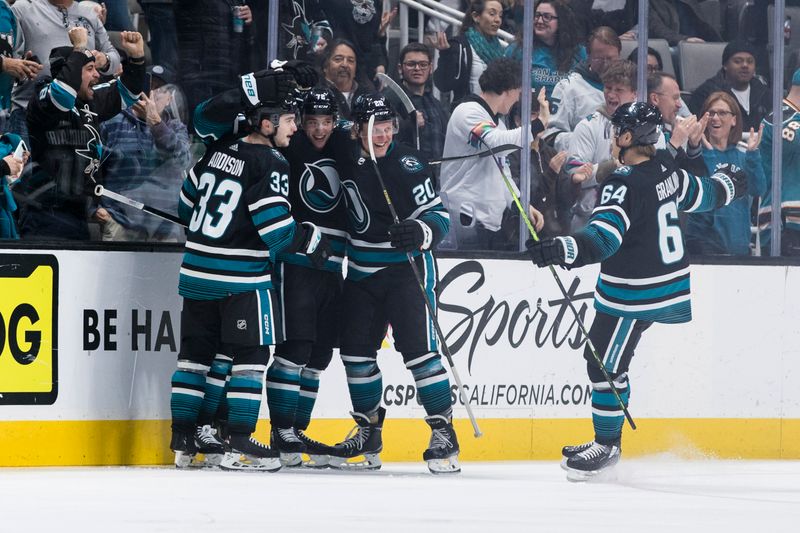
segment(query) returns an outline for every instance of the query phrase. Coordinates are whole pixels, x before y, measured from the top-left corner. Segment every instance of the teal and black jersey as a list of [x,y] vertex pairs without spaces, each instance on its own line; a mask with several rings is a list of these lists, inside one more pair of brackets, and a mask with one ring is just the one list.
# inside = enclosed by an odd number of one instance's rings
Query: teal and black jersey
[[181,189],[179,201],[179,215],[188,227],[184,256],[180,271],[179,292],[183,297],[200,300],[218,299],[230,295],[271,287],[272,262],[270,257],[287,249],[295,237],[296,224],[290,214],[288,195],[289,165],[280,152],[270,147],[239,141],[219,142],[210,146],[206,154],[190,171]]
[[[394,222],[374,167],[368,156],[355,152],[343,155],[341,151],[336,151],[344,195],[347,204],[348,232],[347,252],[348,260],[348,279],[360,280],[386,267],[407,262],[407,253],[391,246],[388,229]],[[434,179],[430,168],[417,150],[393,141],[386,156],[378,159],[378,166],[400,220],[415,219],[425,222],[433,232],[432,248],[445,236],[449,229],[449,216],[433,186]],[[432,255],[430,251],[415,251],[411,255]]]
[[685,252],[684,240],[679,221],[679,211],[696,212],[711,210],[728,201],[726,192],[716,177],[708,178],[695,176],[677,167],[671,154],[660,150],[654,158],[633,167],[623,166],[606,180],[601,191],[599,205],[594,209],[586,227],[566,241],[568,249],[571,243],[577,249],[569,251],[574,259],[570,264],[574,267],[601,261],[601,269],[595,292],[595,309],[613,316],[667,323],[677,323],[691,321],[689,264]]
[[[336,149],[346,149],[355,142],[349,139],[349,131],[336,129],[322,150],[317,150],[304,132],[298,132],[292,136],[289,146],[281,150],[288,160],[291,168],[288,186],[288,195],[292,208],[292,217],[299,222],[310,222],[316,225],[327,238],[333,252],[326,262],[324,270],[341,273],[343,259],[345,254],[347,223],[346,207],[341,192],[341,183],[335,156]],[[306,255],[298,253],[280,255],[278,259],[285,262],[312,268],[311,262]]]

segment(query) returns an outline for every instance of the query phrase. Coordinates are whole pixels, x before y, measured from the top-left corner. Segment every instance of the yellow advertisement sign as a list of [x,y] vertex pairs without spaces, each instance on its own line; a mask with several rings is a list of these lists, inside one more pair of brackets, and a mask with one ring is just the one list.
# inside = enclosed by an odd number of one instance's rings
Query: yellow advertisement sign
[[55,256],[36,254],[0,254],[0,346],[0,404],[53,404],[57,398],[58,371],[57,358],[58,264]]

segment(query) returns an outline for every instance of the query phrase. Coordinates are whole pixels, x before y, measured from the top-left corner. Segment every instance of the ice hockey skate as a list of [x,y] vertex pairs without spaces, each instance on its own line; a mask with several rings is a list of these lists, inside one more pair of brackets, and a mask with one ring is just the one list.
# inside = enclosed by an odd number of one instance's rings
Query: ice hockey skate
[[295,428],[278,428],[272,427],[271,434],[270,445],[272,449],[279,451],[281,464],[285,467],[298,467],[302,465],[303,461],[301,454],[306,451],[306,447],[304,443],[298,436]]
[[302,461],[302,466],[309,468],[326,468],[329,466],[332,447],[311,438],[305,434],[303,430],[297,430],[297,436],[306,445],[306,450],[303,456],[309,458]]
[[219,467],[224,470],[233,470],[249,472],[261,471],[274,472],[280,470],[282,466],[280,460],[279,452],[268,447],[256,440],[251,435],[232,433],[228,440],[229,450],[225,454]]
[[611,444],[601,444],[594,441],[590,447],[567,459],[566,463],[567,479],[570,481],[579,482],[586,481],[609,469],[618,463],[621,453],[619,442]]
[[589,441],[589,442],[577,445],[567,445],[562,448],[562,453],[561,468],[567,471],[566,464],[568,459],[590,448],[594,443],[594,441]]
[[456,434],[450,420],[446,417],[442,415],[433,415],[425,418],[425,421],[430,425],[432,432],[428,448],[423,452],[423,457],[426,462],[431,473],[436,474],[446,474],[459,473],[461,470],[458,459],[459,447]]
[[196,454],[189,466],[199,468],[214,468],[220,465],[225,452],[225,447],[223,442],[216,437],[217,431],[209,425],[204,425],[196,428],[194,439],[196,450]]
[[174,463],[177,468],[189,468],[197,452],[194,436],[190,431],[185,431],[173,428],[170,447],[175,453]]
[[329,467],[346,470],[375,470],[380,469],[382,464],[378,455],[382,450],[382,427],[386,412],[384,408],[379,408],[377,414],[378,419],[376,423],[372,423],[369,417],[361,413],[350,412],[357,424],[344,441],[333,446],[331,450]]

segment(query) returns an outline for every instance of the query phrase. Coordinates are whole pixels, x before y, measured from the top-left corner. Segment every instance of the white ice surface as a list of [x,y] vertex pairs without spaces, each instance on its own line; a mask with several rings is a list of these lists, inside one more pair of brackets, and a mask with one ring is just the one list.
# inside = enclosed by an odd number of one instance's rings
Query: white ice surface
[[179,471],[169,468],[50,468],[0,469],[0,532],[192,532],[296,532],[300,531],[388,533],[525,531],[534,532],[733,532],[800,532],[800,461],[684,461],[667,457],[624,460],[607,479],[582,484],[568,483],[556,462],[464,463],[462,475],[433,477],[422,463],[385,464],[380,472],[358,473],[291,471],[247,474],[212,471]]

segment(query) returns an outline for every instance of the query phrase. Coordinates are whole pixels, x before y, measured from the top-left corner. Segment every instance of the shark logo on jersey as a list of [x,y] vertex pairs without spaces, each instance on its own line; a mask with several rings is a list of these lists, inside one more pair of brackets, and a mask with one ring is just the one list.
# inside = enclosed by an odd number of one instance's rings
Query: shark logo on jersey
[[402,166],[407,172],[411,173],[415,173],[421,171],[424,167],[421,161],[417,158],[411,155],[407,155],[400,158],[400,162]]
[[355,231],[360,234],[366,231],[370,224],[370,216],[356,184],[351,180],[342,181],[343,192],[347,195],[348,211],[348,217]]
[[304,204],[313,211],[319,213],[326,213],[332,211],[338,204],[341,197],[341,184],[334,160],[326,158],[318,160],[312,163],[306,163],[305,168],[300,178],[299,191]]
[[276,149],[273,148],[272,151],[273,155],[275,156],[277,160],[283,163],[287,163],[288,165],[287,161],[281,152]]

